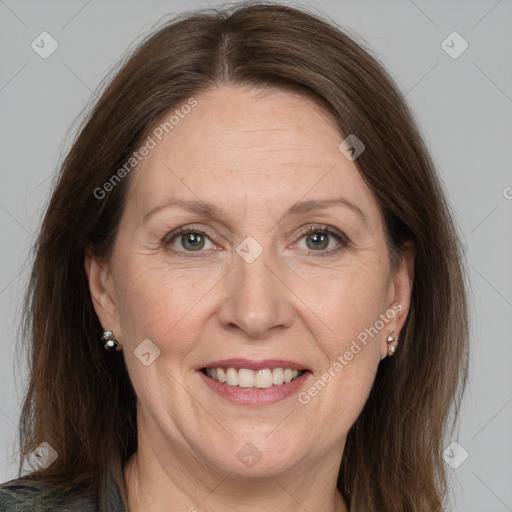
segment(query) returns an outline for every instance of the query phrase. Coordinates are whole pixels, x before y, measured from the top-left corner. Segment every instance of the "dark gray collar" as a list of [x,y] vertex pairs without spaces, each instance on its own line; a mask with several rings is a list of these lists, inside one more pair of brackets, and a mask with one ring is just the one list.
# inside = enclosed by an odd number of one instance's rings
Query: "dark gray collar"
[[129,512],[127,503],[126,490],[123,472],[123,465],[118,457],[111,462],[109,471],[103,476],[99,491],[100,512]]

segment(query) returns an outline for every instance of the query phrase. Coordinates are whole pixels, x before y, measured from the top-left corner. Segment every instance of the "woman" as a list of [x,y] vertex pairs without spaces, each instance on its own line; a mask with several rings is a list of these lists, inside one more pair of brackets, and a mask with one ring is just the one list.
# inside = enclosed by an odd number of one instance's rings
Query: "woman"
[[395,85],[375,59],[337,28],[305,12],[279,5],[249,5],[218,11],[201,11],[181,16],[147,39],[124,64],[100,97],[66,159],[40,231],[26,310],[27,331],[31,344],[30,380],[22,413],[21,447],[35,471],[0,487],[1,510],[215,511],[219,510],[442,511],[447,489],[441,453],[450,409],[458,406],[467,371],[467,317],[463,272],[450,213],[439,181],[412,117]]

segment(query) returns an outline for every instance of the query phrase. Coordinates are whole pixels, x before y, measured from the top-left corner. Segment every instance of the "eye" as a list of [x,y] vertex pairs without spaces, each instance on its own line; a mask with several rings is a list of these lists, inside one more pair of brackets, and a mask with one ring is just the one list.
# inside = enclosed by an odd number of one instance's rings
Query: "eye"
[[[348,242],[347,238],[343,235],[336,232],[330,229],[326,226],[311,226],[302,232],[303,235],[296,244],[300,247],[316,252],[325,253],[325,255],[336,253],[346,246]],[[303,239],[305,242],[305,247],[299,245]]]
[[191,252],[200,252],[204,249],[210,249],[215,247],[215,246],[204,232],[196,229],[184,227],[186,228],[179,228],[168,235],[165,240],[165,245],[170,245],[182,251]]
[[[302,231],[302,235],[297,243],[300,248],[319,253],[318,256],[327,256],[335,254],[348,245],[348,240],[346,236],[331,229],[327,226],[310,226]],[[166,236],[163,242],[165,246],[171,246],[179,252],[204,252],[205,249],[216,249],[215,245],[204,231],[190,227],[180,227]],[[304,239],[305,247],[301,244]]]

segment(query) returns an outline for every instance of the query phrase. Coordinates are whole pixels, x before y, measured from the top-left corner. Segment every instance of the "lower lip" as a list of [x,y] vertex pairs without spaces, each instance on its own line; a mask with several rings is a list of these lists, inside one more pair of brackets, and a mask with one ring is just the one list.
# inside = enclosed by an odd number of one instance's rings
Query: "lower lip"
[[198,371],[199,375],[210,389],[229,401],[238,405],[254,406],[271,405],[287,398],[297,393],[310,375],[310,371],[305,371],[302,375],[290,382],[264,389],[256,388],[241,388],[238,386],[232,386],[218,381],[209,377],[201,371]]

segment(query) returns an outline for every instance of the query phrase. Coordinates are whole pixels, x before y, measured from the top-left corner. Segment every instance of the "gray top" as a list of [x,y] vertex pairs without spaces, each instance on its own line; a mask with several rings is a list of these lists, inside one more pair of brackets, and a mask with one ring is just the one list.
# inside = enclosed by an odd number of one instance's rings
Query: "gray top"
[[101,480],[99,491],[85,487],[76,487],[65,490],[57,490],[36,481],[32,481],[27,477],[15,479],[0,485],[0,512],[128,512],[124,487],[124,482],[118,468],[112,468]]

